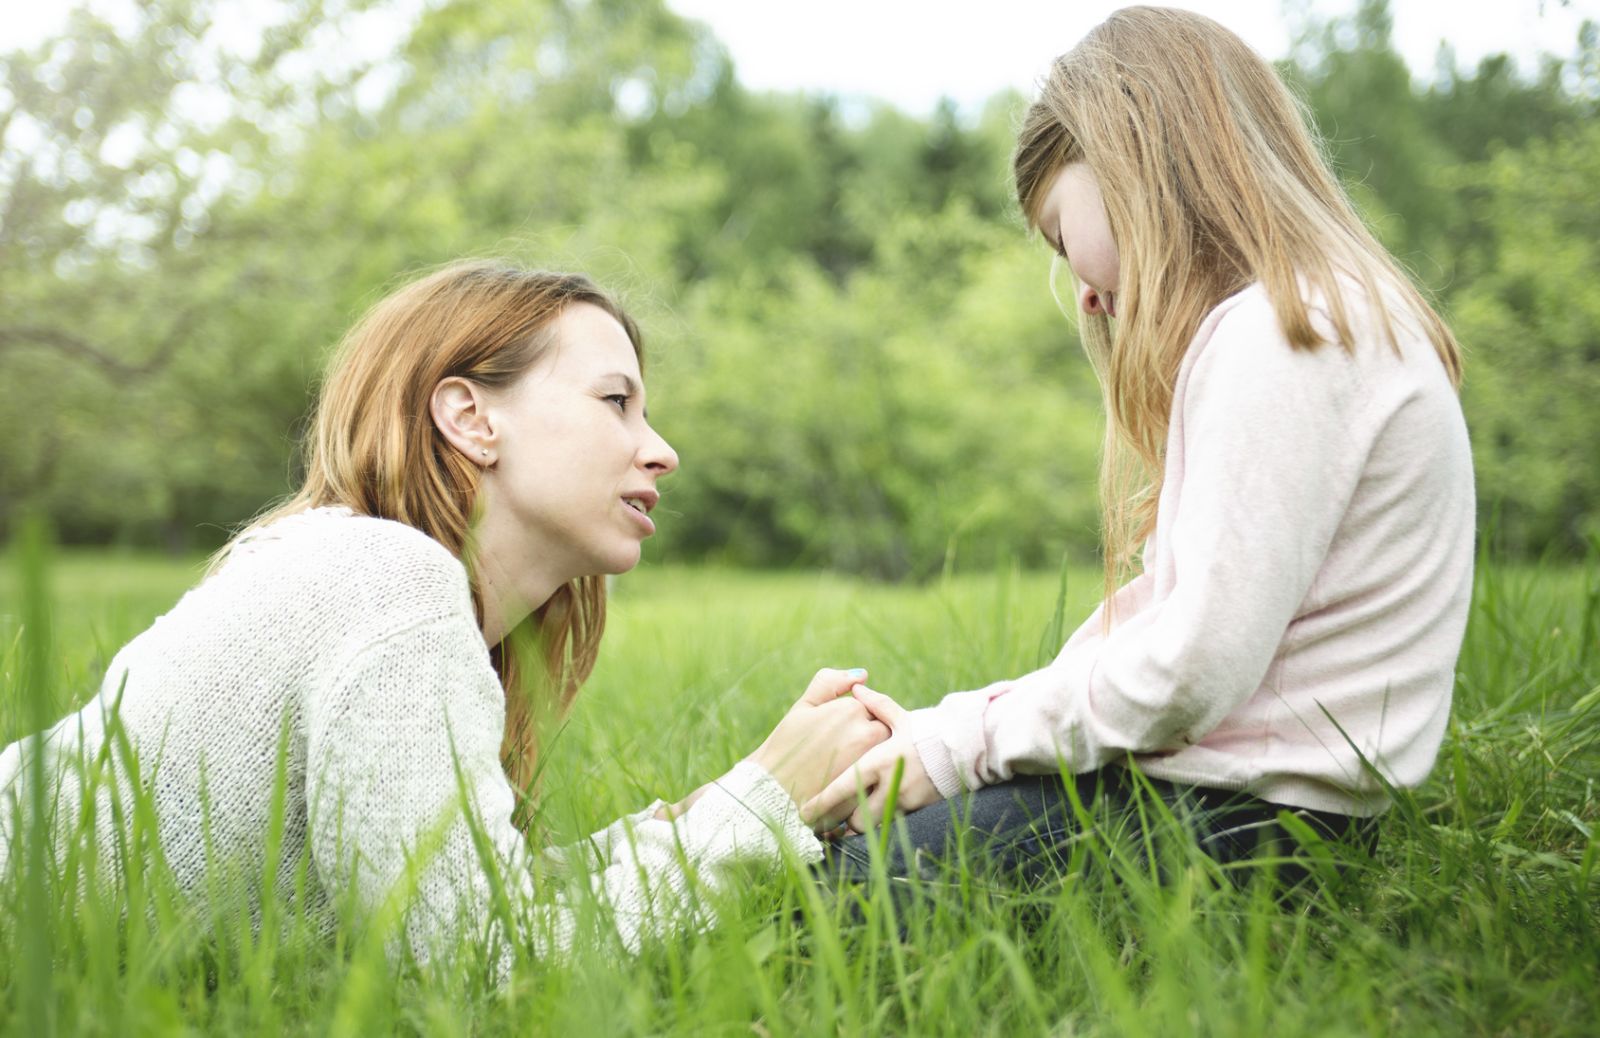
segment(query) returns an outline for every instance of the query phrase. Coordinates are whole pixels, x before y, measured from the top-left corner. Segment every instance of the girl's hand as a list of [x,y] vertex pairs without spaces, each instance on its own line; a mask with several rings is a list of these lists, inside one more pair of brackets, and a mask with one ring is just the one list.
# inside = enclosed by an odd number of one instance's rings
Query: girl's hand
[[890,697],[861,686],[854,689],[854,698],[893,733],[888,739],[867,750],[854,767],[848,768],[812,799],[802,805],[800,814],[815,828],[829,830],[847,817],[850,829],[860,833],[881,821],[895,770],[903,760],[903,768],[895,803],[896,812],[909,812],[939,801],[941,797],[928,775],[907,731],[908,712]]
[[804,694],[749,759],[775,777],[799,806],[807,802],[865,753],[889,737],[889,729],[872,714],[864,702],[848,694],[866,678],[866,670],[819,670]]

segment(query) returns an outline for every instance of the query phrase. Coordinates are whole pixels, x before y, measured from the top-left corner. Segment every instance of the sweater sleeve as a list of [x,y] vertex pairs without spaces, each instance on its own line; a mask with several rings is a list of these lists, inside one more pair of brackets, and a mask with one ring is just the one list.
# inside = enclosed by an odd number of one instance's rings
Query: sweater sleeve
[[[420,624],[368,646],[307,709],[309,834],[314,867],[328,890],[352,890],[360,910],[371,919],[393,909],[404,917],[404,934],[414,954],[425,960],[434,946],[468,932],[531,944],[540,955],[562,955],[571,948],[584,923],[596,917],[610,921],[626,947],[635,951],[647,937],[713,921],[703,895],[725,888],[741,863],[777,864],[787,840],[804,857],[819,858],[820,848],[779,783],[753,764],[738,765],[676,822],[657,821],[645,812],[610,827],[590,841],[593,869],[586,878],[593,897],[576,904],[561,885],[536,883],[535,864],[511,818],[515,797],[498,760],[504,724],[503,694],[470,620],[454,615]],[[494,906],[502,891],[517,917],[534,922],[529,933],[498,935]]]
[[945,794],[1007,780],[1018,772],[1091,771],[1124,754],[1176,749],[1201,739],[1260,686],[1316,577],[1358,482],[1367,445],[1352,439],[1353,416],[1366,399],[1352,355],[1335,344],[1301,351],[1286,344],[1267,305],[1237,308],[1223,316],[1177,385],[1173,423],[1181,423],[1181,436],[1170,440],[1159,537],[1165,537],[1167,594],[1155,596],[1149,573],[1117,592],[1116,624],[1104,635],[1098,609],[1050,665],[1017,679],[950,695],[915,721],[919,754]]

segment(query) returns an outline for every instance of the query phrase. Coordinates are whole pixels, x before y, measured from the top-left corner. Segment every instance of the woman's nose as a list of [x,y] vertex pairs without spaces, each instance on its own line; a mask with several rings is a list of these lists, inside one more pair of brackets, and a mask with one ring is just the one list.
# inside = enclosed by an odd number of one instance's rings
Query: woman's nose
[[645,468],[655,472],[657,476],[665,475],[677,469],[679,462],[678,454],[665,439],[652,428],[648,428],[648,437],[641,454],[641,460]]

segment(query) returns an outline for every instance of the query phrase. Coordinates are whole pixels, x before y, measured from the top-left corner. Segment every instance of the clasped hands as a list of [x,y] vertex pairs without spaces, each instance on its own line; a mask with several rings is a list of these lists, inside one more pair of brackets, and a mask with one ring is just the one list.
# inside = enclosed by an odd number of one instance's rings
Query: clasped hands
[[883,818],[896,769],[904,762],[893,808],[900,813],[915,810],[941,799],[912,743],[908,712],[888,696],[865,686],[866,671],[825,669],[818,672],[802,696],[749,759],[769,772],[793,797],[805,821],[818,833],[834,833],[843,822],[851,832],[862,832]]

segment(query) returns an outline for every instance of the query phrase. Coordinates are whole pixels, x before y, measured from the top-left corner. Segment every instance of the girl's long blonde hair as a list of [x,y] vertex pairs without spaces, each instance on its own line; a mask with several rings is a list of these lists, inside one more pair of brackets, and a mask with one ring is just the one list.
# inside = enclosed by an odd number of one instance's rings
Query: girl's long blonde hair
[[[608,295],[583,275],[534,271],[485,260],[454,264],[403,287],[376,303],[339,342],[320,393],[307,446],[307,472],[301,490],[250,525],[253,530],[282,517],[322,506],[344,506],[357,514],[399,521],[430,535],[468,564],[474,604],[481,621],[483,605],[468,546],[483,471],[446,441],[431,419],[430,398],[440,380],[459,376],[493,389],[509,386],[536,364],[554,346],[554,321],[570,305],[581,302],[602,308],[623,326],[643,366],[642,341],[636,324]],[[595,664],[606,615],[605,583],[598,574],[568,582],[491,652],[507,698],[502,763],[514,787],[523,795],[523,821],[538,765],[537,721],[549,708],[565,712]],[[543,667],[530,670],[522,659],[524,645],[538,645]],[[242,532],[218,555],[218,565]]]
[[1154,529],[1173,394],[1181,361],[1204,316],[1222,300],[1256,281],[1263,284],[1291,347],[1312,350],[1324,342],[1312,325],[1308,293],[1325,299],[1335,335],[1346,347],[1352,340],[1350,317],[1338,280],[1347,277],[1374,306],[1382,333],[1397,346],[1394,326],[1381,301],[1389,300],[1414,316],[1458,386],[1462,355],[1449,329],[1363,222],[1329,168],[1307,114],[1272,68],[1231,32],[1204,16],[1167,8],[1131,7],[1114,13],[1057,61],[1024,117],[1012,163],[1018,199],[1030,230],[1038,227],[1042,205],[1057,173],[1070,162],[1085,161],[1099,182],[1120,261],[1115,335],[1104,315],[1080,315],[1081,338],[1103,388],[1108,416],[1101,475],[1107,597],[1130,572],[1139,547]]

